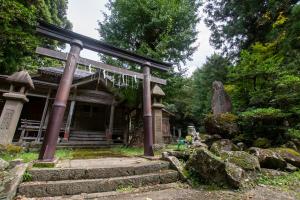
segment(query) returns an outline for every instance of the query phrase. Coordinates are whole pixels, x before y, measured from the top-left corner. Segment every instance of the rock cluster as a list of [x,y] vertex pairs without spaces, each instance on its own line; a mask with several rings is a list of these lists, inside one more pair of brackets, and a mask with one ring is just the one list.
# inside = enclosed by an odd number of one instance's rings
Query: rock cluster
[[200,180],[217,184],[222,185],[226,184],[234,188],[239,188],[244,186],[254,174],[256,174],[260,172],[262,168],[285,171],[296,171],[300,166],[300,154],[292,149],[286,148],[263,149],[255,147],[249,148],[248,151],[240,151],[237,145],[233,144],[229,139],[222,139],[211,144],[210,150],[204,147],[197,148],[193,150],[186,164],[186,169],[199,177]]

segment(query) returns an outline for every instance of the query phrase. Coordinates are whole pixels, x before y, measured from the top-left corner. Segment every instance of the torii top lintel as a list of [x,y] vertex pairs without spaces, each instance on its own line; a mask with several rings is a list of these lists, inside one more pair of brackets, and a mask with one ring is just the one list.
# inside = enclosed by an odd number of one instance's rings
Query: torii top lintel
[[123,49],[118,48],[108,44],[92,38],[70,31],[49,23],[43,21],[39,21],[39,23],[36,29],[37,32],[46,36],[62,42],[68,43],[72,43],[73,40],[78,40],[82,42],[84,48],[111,56],[129,61],[134,62],[142,66],[146,65],[152,68],[158,69],[163,71],[167,71],[173,64],[157,61],[153,59],[143,56],[137,54]]

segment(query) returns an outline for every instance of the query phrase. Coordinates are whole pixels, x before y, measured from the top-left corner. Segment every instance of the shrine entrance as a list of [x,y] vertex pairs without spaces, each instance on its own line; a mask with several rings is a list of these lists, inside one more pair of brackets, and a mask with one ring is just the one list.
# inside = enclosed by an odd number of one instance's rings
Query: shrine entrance
[[[113,87],[116,83],[118,87],[122,87],[124,84],[127,85],[126,81],[126,77],[130,77],[135,81],[139,79],[143,80],[143,97],[144,139],[144,155],[149,156],[153,156],[153,151],[152,147],[153,143],[153,129],[151,95],[151,82],[162,84],[166,84],[165,80],[157,78],[151,76],[150,70],[154,69],[162,71],[167,71],[172,65],[139,55],[129,51],[123,50],[102,42],[44,22],[40,22],[36,30],[39,33],[45,36],[71,45],[70,52],[67,54],[43,48],[37,48],[37,52],[38,54],[65,61],[66,63],[57,91],[49,118],[49,122],[46,131],[39,157],[40,160],[45,161],[51,161],[54,159],[54,155],[58,138],[71,89],[72,88],[91,81],[101,81],[101,72],[104,79],[109,79]],[[80,51],[84,48],[123,60],[135,63],[141,66],[143,70],[143,73],[136,72],[123,68],[111,66],[106,64],[86,59],[80,58]],[[90,67],[92,72],[92,68],[96,71],[95,75],[73,84],[74,75],[77,64]],[[110,113],[115,113],[116,98],[109,99],[108,97],[104,95],[104,101],[111,105],[110,108]],[[112,129],[114,121],[114,115],[110,115],[107,135],[112,139]],[[107,72],[119,74],[119,78],[117,79],[108,75]],[[68,119],[67,124],[71,129],[71,123]],[[161,127],[161,122],[160,122],[157,127]],[[74,109],[74,104],[71,108]]]

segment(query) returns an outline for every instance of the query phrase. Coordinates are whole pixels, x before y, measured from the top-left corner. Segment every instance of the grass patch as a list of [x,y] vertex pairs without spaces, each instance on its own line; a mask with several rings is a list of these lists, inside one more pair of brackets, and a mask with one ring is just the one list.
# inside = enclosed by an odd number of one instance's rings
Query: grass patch
[[[31,152],[26,152],[14,153],[2,152],[0,156],[0,158],[1,158],[9,162],[10,161],[16,159],[21,159],[25,161],[23,162],[28,162],[39,159],[38,158],[39,152],[35,151]],[[72,150],[64,149],[60,150],[57,150],[55,156],[58,158],[67,159],[72,158],[71,154]]]
[[274,177],[270,177],[263,175],[260,176],[257,181],[260,184],[276,186],[279,186],[285,188],[296,187],[300,187],[300,171],[297,171],[290,174],[281,176]]
[[[112,157],[127,157],[138,156],[143,155],[143,148],[141,147],[112,147],[114,148],[110,148],[88,149],[60,149],[56,151],[55,156],[56,157],[60,159],[87,159],[91,158]],[[23,152],[15,153],[7,152],[3,152],[0,154],[0,158],[5,159],[3,160],[10,161],[16,159],[23,159],[25,163],[26,162],[37,160],[39,152],[38,151],[34,152]],[[166,148],[158,151],[155,151],[155,155],[160,155],[163,151],[170,150],[176,150],[177,146],[178,145],[168,145]]]
[[124,186],[123,185],[119,186],[116,190],[118,192],[129,192],[133,191],[133,186],[131,185]]
[[32,176],[27,170],[23,175],[23,182],[30,182],[32,180]]

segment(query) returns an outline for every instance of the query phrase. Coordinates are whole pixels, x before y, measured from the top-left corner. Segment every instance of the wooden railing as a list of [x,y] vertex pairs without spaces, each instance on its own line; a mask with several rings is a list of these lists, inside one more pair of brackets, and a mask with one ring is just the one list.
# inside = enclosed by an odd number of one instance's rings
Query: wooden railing
[[[38,133],[40,129],[40,124],[41,122],[37,120],[35,120],[21,119],[21,125],[19,129],[17,130],[21,130],[21,133],[19,141],[32,141],[43,140],[42,134],[41,133],[41,138],[38,138]],[[45,125],[41,127],[41,131],[44,132],[45,132],[47,127]],[[64,132],[65,124],[66,123],[64,123],[60,131],[61,132],[63,133]]]

